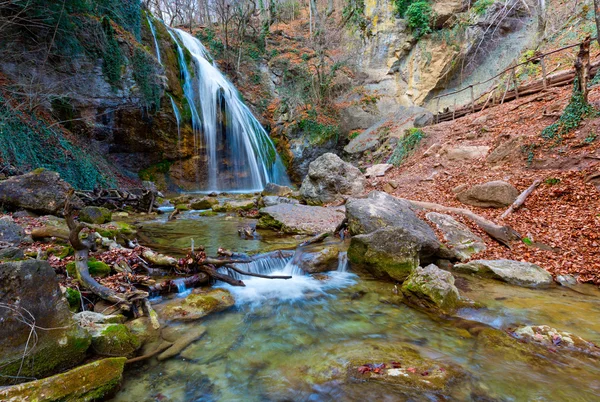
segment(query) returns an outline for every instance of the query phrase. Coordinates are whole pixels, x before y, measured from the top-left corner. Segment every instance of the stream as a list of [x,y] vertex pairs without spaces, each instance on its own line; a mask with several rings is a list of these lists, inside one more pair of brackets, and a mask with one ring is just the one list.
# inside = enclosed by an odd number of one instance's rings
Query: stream
[[[394,285],[355,275],[341,252],[338,270],[314,276],[303,274],[287,258],[267,264],[269,273],[292,273],[291,280],[244,278],[247,287],[238,288],[222,284],[216,285],[228,289],[237,301],[233,308],[198,321],[176,325],[204,326],[207,330],[203,337],[188,347],[177,357],[161,362],[154,360],[131,367],[125,372],[123,386],[113,401],[405,401],[471,400],[476,401],[592,401],[600,399],[600,362],[596,359],[567,353],[528,354],[482,335],[481,328],[506,329],[517,324],[546,325],[578,335],[600,345],[600,293],[596,287],[580,285],[573,289],[558,287],[546,290],[535,290],[512,286],[496,281],[457,275],[457,283],[462,295],[479,303],[485,307],[461,309],[452,319],[432,316],[395,302]],[[241,240],[236,229],[251,224],[249,220],[221,214],[213,217],[202,217],[192,210],[176,221],[168,222],[162,218],[141,224],[140,235],[143,241],[172,252],[184,253],[193,238],[196,244],[205,244],[210,254],[217,245],[241,252],[255,253],[294,247],[300,239],[265,233],[252,240]],[[456,367],[461,374],[442,388],[410,387],[374,380],[354,372],[346,376],[339,368],[362,353],[368,357],[372,350],[375,356],[383,352],[400,361],[409,350],[432,364],[437,362]],[[365,358],[360,364],[378,363]]]

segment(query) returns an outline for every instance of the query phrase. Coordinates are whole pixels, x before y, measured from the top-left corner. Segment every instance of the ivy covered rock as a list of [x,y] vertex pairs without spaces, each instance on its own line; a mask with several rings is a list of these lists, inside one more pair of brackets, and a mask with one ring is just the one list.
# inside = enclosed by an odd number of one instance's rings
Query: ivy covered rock
[[182,299],[178,298],[166,303],[156,306],[156,310],[160,317],[167,320],[187,321],[197,320],[210,314],[226,310],[234,305],[234,299],[228,290],[217,288],[205,290],[196,289],[193,293]]
[[401,289],[407,303],[422,308],[429,310],[438,310],[447,313],[452,313],[458,306],[460,299],[460,295],[458,290],[454,284],[454,278],[451,273],[440,269],[436,266],[431,264],[425,267],[417,267],[404,282]]
[[87,206],[81,210],[79,214],[79,220],[83,222],[94,224],[103,224],[112,221],[112,215],[111,211],[103,207]]
[[[91,341],[89,334],[73,321],[67,301],[60,290],[57,277],[52,267],[45,261],[34,260],[0,263],[0,306],[0,329],[0,386],[14,381],[10,376],[33,377],[40,378],[73,367],[84,358]],[[23,360],[23,354],[31,334],[31,327],[22,317],[32,317],[30,322],[41,328],[57,328],[50,331],[36,331],[37,341],[33,345],[30,341],[27,357]]]
[[74,401],[83,402],[101,400],[110,395],[117,389],[120,384],[126,358],[109,358],[93,362],[54,376],[4,388],[0,388],[0,400],[7,401]]
[[[68,192],[72,187],[60,177],[58,173],[42,169],[38,169],[20,176],[15,176],[0,182],[0,203],[10,209],[26,209],[40,214],[61,215],[64,207]],[[77,207],[83,206],[80,200],[76,199],[73,203]]]
[[92,338],[91,348],[97,354],[103,356],[115,356],[132,357],[141,345],[140,340],[131,332],[127,326],[120,324],[110,323],[112,324],[94,324],[87,327],[91,334]]

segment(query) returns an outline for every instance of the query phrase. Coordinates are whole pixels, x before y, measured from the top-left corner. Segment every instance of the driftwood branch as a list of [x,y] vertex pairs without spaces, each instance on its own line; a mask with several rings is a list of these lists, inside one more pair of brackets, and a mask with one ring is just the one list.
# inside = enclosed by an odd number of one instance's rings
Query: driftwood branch
[[492,238],[502,244],[510,248],[510,242],[522,238],[513,228],[507,225],[503,226],[498,225],[491,221],[476,214],[469,210],[460,208],[448,207],[439,204],[409,200],[404,200],[411,204],[414,208],[421,209],[439,211],[437,212],[456,213],[469,219],[483,230]]
[[322,233],[317,235],[307,240],[299,245],[301,247],[305,246],[322,242],[328,237],[332,234],[329,232],[324,232]]
[[532,185],[520,194],[514,202],[500,217],[502,219],[506,218],[510,214],[522,206],[531,193],[541,184],[541,180],[535,180]]

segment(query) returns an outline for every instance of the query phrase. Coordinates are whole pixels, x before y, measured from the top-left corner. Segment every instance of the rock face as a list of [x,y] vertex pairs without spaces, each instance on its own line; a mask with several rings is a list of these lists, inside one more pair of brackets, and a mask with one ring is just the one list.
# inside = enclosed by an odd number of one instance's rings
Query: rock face
[[[0,301],[4,307],[0,307],[0,378],[0,385],[6,384],[7,376],[19,375],[25,377],[43,377],[74,366],[82,360],[90,344],[89,335],[74,323],[66,300],[61,293],[55,272],[47,262],[36,260],[0,263]],[[60,328],[52,331],[36,331],[38,338],[35,344],[30,344],[28,354],[20,370],[22,356],[32,328],[20,320],[20,313],[27,317],[31,314],[37,326],[44,328]]]
[[[23,175],[12,177],[6,180],[0,182],[0,204],[4,204],[5,207],[17,209],[21,208],[33,211],[42,214],[61,215],[63,210],[68,191],[72,188],[70,185],[61,179],[58,173],[39,169]],[[75,206],[82,206],[81,202],[77,202]]]
[[4,218],[0,219],[0,247],[4,244],[11,246],[18,246],[24,238],[25,233],[22,227],[17,224],[9,217]]
[[352,265],[353,270],[365,271],[378,278],[402,282],[419,266],[419,258],[420,246],[419,239],[411,235],[403,227],[386,227],[367,234],[353,236],[348,251],[348,258]]
[[486,249],[485,243],[482,239],[471,232],[468,227],[448,215],[434,212],[426,213],[426,218],[430,221],[434,223],[443,234],[445,239],[450,247],[461,261],[469,259],[471,255],[478,253]]
[[402,285],[402,291],[405,297],[405,302],[427,309],[440,310],[447,313],[453,312],[456,308],[460,298],[459,292],[454,283],[454,278],[451,273],[440,269],[435,265],[431,264],[423,268],[419,266],[415,269]]
[[459,272],[470,273],[485,277],[488,277],[501,280],[514,285],[532,288],[540,288],[549,287],[553,282],[552,275],[537,265],[531,263],[502,259],[498,260],[476,260],[463,264],[455,264],[454,269]]
[[320,205],[324,203],[340,202],[344,200],[348,197],[355,197],[360,195],[364,190],[365,180],[363,175],[359,169],[350,164],[345,162],[336,155],[331,153],[326,153],[318,158],[310,164],[307,177],[304,180],[300,189],[301,196],[311,205]]
[[159,315],[167,320],[190,321],[199,319],[213,313],[222,311],[234,305],[234,300],[230,293],[224,289],[216,288],[205,291],[197,290],[184,299],[176,299],[164,305],[157,306],[156,310]]
[[79,214],[79,220],[83,222],[94,224],[103,224],[112,221],[112,215],[111,211],[106,208],[100,207],[91,206],[87,206],[81,210]]
[[333,232],[344,219],[344,207],[324,207],[289,204],[285,203],[264,208],[259,211],[260,217],[256,227],[266,229],[272,229],[292,234],[306,234],[311,235],[326,232]]
[[503,181],[493,181],[487,183],[476,185],[457,194],[458,200],[463,203],[469,205],[486,208],[497,208],[506,207],[510,205],[515,201],[519,194],[519,192],[515,187],[508,183]]
[[5,388],[0,389],[0,400],[7,401],[46,401],[50,402],[59,401],[76,401],[83,402],[101,400],[110,395],[120,384],[126,358],[108,358],[90,363],[51,377]]

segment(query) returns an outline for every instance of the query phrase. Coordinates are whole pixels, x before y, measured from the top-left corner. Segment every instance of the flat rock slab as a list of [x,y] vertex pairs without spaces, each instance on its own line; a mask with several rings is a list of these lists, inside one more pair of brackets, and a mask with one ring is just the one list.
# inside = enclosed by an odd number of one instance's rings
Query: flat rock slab
[[476,260],[463,264],[455,264],[454,270],[460,272],[469,273],[501,280],[514,285],[531,288],[543,288],[548,287],[554,283],[551,274],[537,265],[531,263],[504,259],[498,260]]
[[381,177],[385,175],[393,166],[392,164],[386,164],[388,163],[384,164],[377,164],[370,167],[366,169],[365,176],[368,177]]
[[345,218],[345,207],[326,207],[286,204],[279,204],[264,208],[259,211],[261,217],[256,227],[267,229],[272,229],[292,234],[303,234],[312,235],[325,232],[333,232]]
[[519,195],[519,191],[509,183],[502,181],[494,181],[476,185],[466,190],[460,191],[457,195],[457,199],[464,204],[485,208],[499,208],[506,207],[512,204]]
[[445,150],[448,160],[462,161],[473,160],[482,158],[486,157],[487,153],[489,152],[490,148],[489,146],[458,146],[460,147],[455,147]]
[[467,260],[473,255],[486,249],[485,241],[471,232],[467,226],[457,221],[452,217],[448,215],[435,212],[426,213],[426,218],[430,221],[435,224],[437,228],[441,231],[448,244],[462,262]]

